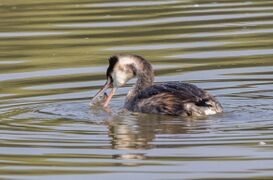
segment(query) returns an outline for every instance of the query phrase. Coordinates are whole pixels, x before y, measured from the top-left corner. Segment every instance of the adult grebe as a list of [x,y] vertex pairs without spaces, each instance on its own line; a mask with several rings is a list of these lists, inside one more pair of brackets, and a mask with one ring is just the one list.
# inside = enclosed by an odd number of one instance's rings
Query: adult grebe
[[142,57],[137,55],[118,54],[109,58],[109,66],[106,73],[107,80],[104,86],[91,100],[91,105],[95,100],[95,99],[103,93],[109,88],[113,87],[109,95],[105,100],[103,106],[107,107],[117,88],[126,84],[126,82],[135,77],[137,77],[136,83],[127,95],[126,101],[124,107],[130,111],[148,113],[173,115],[192,116],[210,115],[223,112],[223,109],[221,105],[214,96],[192,84],[177,82],[167,82],[160,84],[153,84],[154,78],[154,73],[150,63]]

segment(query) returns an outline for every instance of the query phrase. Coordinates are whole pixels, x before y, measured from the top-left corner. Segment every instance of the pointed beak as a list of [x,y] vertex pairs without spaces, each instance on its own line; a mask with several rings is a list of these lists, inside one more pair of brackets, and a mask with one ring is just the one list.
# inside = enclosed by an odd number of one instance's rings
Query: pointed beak
[[[100,95],[102,95],[108,88],[112,86],[111,80],[109,79],[108,78],[105,84],[97,93],[91,100],[90,105],[92,105]],[[108,97],[107,98],[108,100]]]
[[[92,105],[100,95],[101,95],[110,87],[112,87],[112,83],[110,79],[107,79],[106,83],[105,84],[97,93],[91,100],[90,105]],[[110,93],[106,98],[104,101],[103,107],[107,107],[110,101],[115,93],[115,92],[117,88],[113,87]]]

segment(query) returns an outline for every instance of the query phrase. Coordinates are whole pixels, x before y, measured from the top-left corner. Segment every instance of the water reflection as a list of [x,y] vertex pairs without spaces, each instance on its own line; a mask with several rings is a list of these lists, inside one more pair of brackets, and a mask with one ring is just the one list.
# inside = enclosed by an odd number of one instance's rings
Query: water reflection
[[[130,113],[124,110],[121,115],[111,117],[108,121],[107,126],[108,124],[109,137],[111,137],[111,144],[113,149],[118,150],[122,150],[120,154],[115,154],[112,158],[123,159],[146,159],[147,157],[143,151],[138,152],[138,150],[144,150],[156,148],[161,147],[153,143],[158,135],[184,135],[188,133],[188,128],[196,125],[195,121],[188,117],[176,117],[164,115],[150,115],[138,113]],[[201,117],[198,119],[202,120],[198,126],[197,124],[199,130],[202,130],[202,125],[206,129],[205,122],[206,117]],[[169,148],[171,143],[166,142]]]
[[[112,157],[114,158],[121,159],[145,159],[145,155],[143,152],[137,153],[136,150],[149,149],[153,147],[149,144],[155,137],[155,132],[154,134],[155,129],[155,125],[152,121],[147,127],[147,123],[143,124],[138,118],[133,118],[127,119],[129,118],[115,117],[109,121],[108,125],[109,133],[109,137],[111,137],[111,144],[113,149],[120,150],[129,150],[121,154],[116,154]],[[132,150],[132,152],[129,151]]]

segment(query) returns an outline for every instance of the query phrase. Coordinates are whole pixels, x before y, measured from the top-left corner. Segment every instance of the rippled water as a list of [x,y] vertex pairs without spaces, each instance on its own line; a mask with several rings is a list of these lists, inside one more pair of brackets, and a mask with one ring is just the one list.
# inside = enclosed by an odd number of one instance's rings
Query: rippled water
[[[0,5],[0,154],[0,178],[15,179],[91,179],[163,179],[240,178],[273,178],[273,65],[273,0],[191,0],[157,1],[88,1],[84,0],[36,1],[17,0],[13,1],[1,0]],[[133,82],[118,91],[111,104],[111,112],[106,112],[98,107],[89,108],[88,101],[104,83],[108,57],[116,53],[132,53],[144,56],[154,65],[157,82],[177,80],[193,83],[209,91],[217,96],[225,108],[225,114],[198,119],[130,113],[121,109],[126,94]]]

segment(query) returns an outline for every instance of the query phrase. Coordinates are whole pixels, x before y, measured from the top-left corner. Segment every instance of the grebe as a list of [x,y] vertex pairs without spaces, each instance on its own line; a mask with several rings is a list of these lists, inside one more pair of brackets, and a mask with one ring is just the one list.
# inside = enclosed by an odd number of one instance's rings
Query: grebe
[[174,115],[189,116],[199,116],[216,114],[224,111],[221,105],[214,96],[192,84],[180,82],[167,82],[159,84],[154,84],[154,73],[151,64],[141,56],[125,54],[119,54],[109,57],[109,66],[106,73],[107,80],[105,84],[97,94],[91,99],[91,104],[103,93],[109,88],[113,88],[110,93],[106,98],[103,105],[106,108],[118,87],[125,85],[129,80],[135,77],[138,79],[127,95],[124,107],[130,111],[137,112]]

